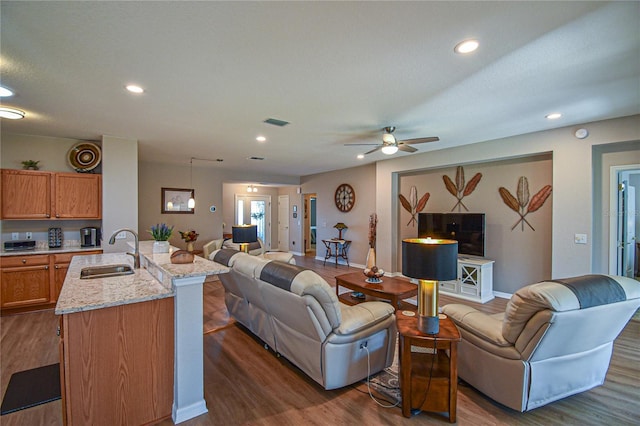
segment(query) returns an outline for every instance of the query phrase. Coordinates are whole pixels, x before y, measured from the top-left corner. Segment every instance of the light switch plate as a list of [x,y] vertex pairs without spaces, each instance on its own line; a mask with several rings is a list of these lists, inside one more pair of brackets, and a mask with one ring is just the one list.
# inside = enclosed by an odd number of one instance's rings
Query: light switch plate
[[587,244],[587,234],[575,234],[574,239],[575,244]]
[[17,232],[13,232],[12,235],[12,240],[19,240],[19,233]]
[[121,232],[116,235],[116,239],[126,239],[126,233],[127,232],[123,231]]

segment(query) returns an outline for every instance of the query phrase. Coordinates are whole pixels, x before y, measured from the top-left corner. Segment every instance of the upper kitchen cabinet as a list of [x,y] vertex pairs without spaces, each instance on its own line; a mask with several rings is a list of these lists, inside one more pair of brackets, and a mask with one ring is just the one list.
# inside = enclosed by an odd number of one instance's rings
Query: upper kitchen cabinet
[[101,219],[102,192],[101,183],[101,175],[95,174],[61,173],[54,172],[2,169],[2,191],[0,212],[3,219]]
[[101,219],[102,192],[101,185],[101,175],[95,174],[61,173],[55,173],[55,202],[52,210],[56,218],[63,219],[74,219],[78,218],[95,219]]

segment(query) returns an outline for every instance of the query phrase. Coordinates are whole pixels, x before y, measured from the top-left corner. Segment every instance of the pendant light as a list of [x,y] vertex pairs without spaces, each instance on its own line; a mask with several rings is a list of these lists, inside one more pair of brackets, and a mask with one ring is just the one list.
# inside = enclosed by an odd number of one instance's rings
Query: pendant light
[[192,173],[193,157],[191,157],[190,162],[190,183],[191,195],[188,201],[187,205],[189,209],[191,209],[195,208],[195,203],[193,187],[192,180]]

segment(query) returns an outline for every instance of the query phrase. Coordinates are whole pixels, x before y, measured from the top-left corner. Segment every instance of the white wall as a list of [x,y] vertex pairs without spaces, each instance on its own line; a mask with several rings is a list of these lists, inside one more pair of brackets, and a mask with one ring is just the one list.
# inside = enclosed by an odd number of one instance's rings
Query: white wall
[[[349,228],[342,233],[343,238],[352,241],[348,254],[351,265],[364,265],[368,249],[368,237],[369,216],[376,211],[375,164],[369,164],[358,167],[319,174],[307,176],[301,179],[303,193],[316,193],[317,233],[317,257],[323,259],[327,250],[322,242],[323,239],[338,238],[338,231],[332,227],[339,222],[345,223]],[[337,209],[334,200],[336,188],[343,183],[347,183],[352,186],[356,194],[356,203],[350,212],[344,213]],[[377,249],[381,248],[380,240],[378,241]]]
[[[114,245],[107,244],[113,232],[121,228],[128,228],[138,232],[138,143],[136,139],[130,139],[111,136],[103,136],[102,143],[102,186],[103,190],[102,223],[103,241],[102,248],[105,253],[129,251],[126,241],[133,241],[133,237],[128,233],[126,239],[116,241]],[[144,239],[141,234],[140,239]]]
[[[494,260],[493,271],[493,286],[495,291],[510,293],[527,284],[551,278],[552,214],[552,198],[548,198],[540,209],[526,215],[527,225],[522,222],[513,228],[519,220],[520,216],[504,204],[498,191],[499,187],[505,187],[512,195],[516,196],[518,179],[522,176],[526,177],[529,185],[530,199],[541,189],[552,182],[552,160],[550,154],[529,157],[464,165],[463,169],[466,183],[478,172],[482,177],[473,192],[461,200],[471,213],[484,213],[486,222],[485,243],[485,258]],[[455,183],[456,175],[456,167],[446,167],[400,176],[399,182],[401,193],[408,199],[412,185],[418,189],[418,199],[428,192],[430,196],[423,212],[467,212],[461,206],[452,210],[458,200],[445,189],[442,175],[448,175]],[[399,231],[400,239],[418,237],[418,224],[411,222],[411,215],[402,207],[399,214]],[[400,245],[396,267],[399,272],[402,268],[401,251]],[[512,266],[519,265],[518,269]]]
[[[386,268],[397,266],[399,233],[398,228],[398,174],[427,168],[446,167],[527,156],[551,152],[553,156],[552,277],[557,278],[578,275],[592,272],[592,244],[593,202],[592,145],[634,141],[637,150],[640,135],[639,116],[628,117],[528,134],[470,145],[383,161],[377,164],[376,177],[376,209],[379,219],[377,260],[381,267]],[[583,140],[575,138],[574,132],[579,126],[589,129],[590,136]],[[578,233],[588,235],[588,245],[574,244],[574,235]],[[598,252],[604,248],[597,247]]]

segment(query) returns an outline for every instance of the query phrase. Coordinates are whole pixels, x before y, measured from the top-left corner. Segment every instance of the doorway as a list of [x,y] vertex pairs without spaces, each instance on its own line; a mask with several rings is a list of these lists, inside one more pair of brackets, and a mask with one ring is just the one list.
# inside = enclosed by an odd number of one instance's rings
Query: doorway
[[640,248],[637,237],[637,231],[640,227],[640,219],[638,213],[640,190],[640,164],[631,166],[617,166],[611,167],[610,178],[611,185],[610,200],[610,209],[611,213],[610,218],[609,272],[612,274],[636,278],[640,276]]
[[237,225],[248,224],[256,225],[258,237],[262,240],[265,250],[266,251],[270,250],[271,244],[271,196],[245,195],[235,194],[235,221]]
[[316,218],[316,208],[317,198],[315,193],[313,193],[304,195],[303,217],[304,241],[305,256],[316,257],[316,233],[317,229]]

